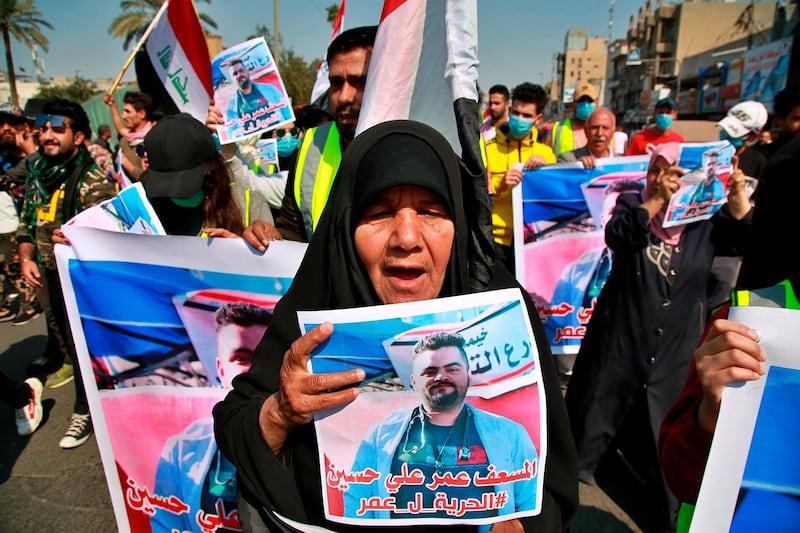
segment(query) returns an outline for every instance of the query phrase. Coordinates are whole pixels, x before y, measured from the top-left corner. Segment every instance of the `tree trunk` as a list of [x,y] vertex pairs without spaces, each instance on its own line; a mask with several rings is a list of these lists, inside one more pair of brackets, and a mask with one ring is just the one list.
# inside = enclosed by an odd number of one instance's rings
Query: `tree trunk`
[[11,103],[19,107],[19,100],[16,85],[16,78],[14,70],[14,64],[11,49],[10,35],[7,28],[3,28],[2,32],[3,34],[3,40],[5,49],[7,68],[7,74],[11,96]]

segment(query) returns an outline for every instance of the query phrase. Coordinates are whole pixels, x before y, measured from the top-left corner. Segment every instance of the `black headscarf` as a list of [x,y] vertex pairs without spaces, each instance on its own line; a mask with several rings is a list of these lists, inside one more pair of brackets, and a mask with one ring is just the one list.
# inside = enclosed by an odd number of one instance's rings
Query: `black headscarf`
[[[276,458],[263,440],[258,422],[260,409],[265,398],[279,389],[283,355],[301,335],[296,313],[301,310],[324,310],[376,305],[381,303],[355,248],[354,231],[363,209],[382,191],[400,185],[423,186],[438,195],[451,212],[455,230],[452,248],[440,297],[467,293],[490,288],[520,287],[511,275],[498,265],[492,280],[477,280],[470,277],[468,265],[472,260],[476,231],[465,213],[462,183],[475,179],[461,163],[444,137],[429,126],[411,121],[401,120],[381,123],[359,134],[345,151],[324,211],[289,290],[277,304],[269,329],[256,349],[250,371],[235,378],[233,390],[214,409],[215,431],[218,444],[227,457],[236,465],[242,493],[248,502],[271,506],[290,518],[308,523],[325,524],[322,507],[316,436],[312,424],[295,427],[284,445],[284,457]],[[552,492],[566,496],[553,507],[546,496],[548,511],[535,519],[525,519],[535,525],[531,530],[556,531],[577,506],[577,475],[575,471],[575,452],[549,347],[532,305],[528,300],[548,392],[548,410],[548,418],[559,422],[548,422],[551,446],[547,464],[558,462],[553,468],[563,472],[545,476],[560,487]],[[339,531],[360,529],[326,523]],[[474,525],[464,530],[475,531]]]
[[356,137],[345,151],[325,209],[295,278],[296,282],[282,300],[295,309],[331,309],[381,304],[355,249],[353,238],[356,225],[364,208],[382,191],[398,185],[415,185],[424,187],[439,195],[444,203],[451,208],[455,230],[454,242],[441,296],[460,294],[470,285],[467,275],[467,240],[469,231],[467,218],[464,212],[460,171],[457,158],[445,138],[429,126],[411,121],[390,121],[375,126]]

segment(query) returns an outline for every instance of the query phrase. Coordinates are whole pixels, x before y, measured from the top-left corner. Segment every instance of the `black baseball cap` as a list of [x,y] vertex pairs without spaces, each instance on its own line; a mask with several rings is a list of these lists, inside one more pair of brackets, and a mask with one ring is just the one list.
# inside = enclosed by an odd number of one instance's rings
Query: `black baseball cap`
[[148,160],[148,167],[144,184],[145,192],[149,198],[169,197],[174,198],[189,198],[202,189],[206,162],[213,157],[217,149],[211,134],[205,125],[185,112],[167,116],[159,120],[147,134],[143,140]]
[[678,109],[676,102],[670,97],[659,99],[653,109],[657,109],[663,107],[669,107],[671,111]]
[[30,119],[24,114],[22,109],[18,106],[10,103],[0,104],[0,119],[6,120],[12,124],[22,124]]

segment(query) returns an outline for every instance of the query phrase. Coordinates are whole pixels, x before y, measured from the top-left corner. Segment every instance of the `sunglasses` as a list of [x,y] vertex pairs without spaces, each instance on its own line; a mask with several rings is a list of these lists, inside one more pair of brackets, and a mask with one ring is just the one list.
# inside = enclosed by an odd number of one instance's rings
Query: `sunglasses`
[[287,132],[296,137],[299,133],[300,129],[296,127],[293,127],[289,129],[280,128],[275,130],[275,135],[278,139],[279,138],[283,137]]
[[135,147],[135,151],[136,155],[140,158],[143,158],[146,154],[146,150],[145,145],[142,143]]
[[[61,115],[41,114],[37,114],[34,121],[34,127],[38,129],[42,132],[46,132],[48,129],[52,129],[56,133],[61,134],[71,127],[67,122],[66,117]],[[45,126],[47,122],[51,122],[49,128]]]

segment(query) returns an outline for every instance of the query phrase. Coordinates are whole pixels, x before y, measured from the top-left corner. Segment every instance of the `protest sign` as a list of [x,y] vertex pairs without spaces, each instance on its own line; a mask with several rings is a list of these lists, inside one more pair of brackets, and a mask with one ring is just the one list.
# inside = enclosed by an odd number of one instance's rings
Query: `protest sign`
[[727,183],[733,171],[733,163],[732,159],[735,154],[735,148],[729,143],[725,142],[712,145],[698,145],[686,144],[682,145],[678,166],[689,171],[680,178],[680,188],[672,196],[665,215],[663,227],[667,228],[711,218],[727,200]]
[[67,222],[68,226],[90,227],[112,231],[156,235],[167,235],[153,208],[147,199],[141,182],[137,182],[119,192],[116,196],[81,212]]
[[324,321],[333,322],[334,330],[330,339],[313,352],[310,365],[315,373],[361,368],[367,373],[358,398],[343,408],[315,414],[325,514],[332,521],[357,525],[487,524],[541,513],[547,434],[545,397],[540,389],[541,375],[539,355],[522,296],[516,288],[427,301],[334,311],[301,312],[297,315],[304,333]]
[[[520,237],[514,254],[518,259],[517,277],[532,297],[544,325],[554,354],[561,355],[577,353],[598,294],[610,269],[611,259],[605,248],[603,227],[618,194],[625,191],[641,190],[648,161],[646,155],[632,157],[599,159],[594,169],[584,169],[580,163],[556,164],[525,172],[514,211],[515,238]],[[597,275],[601,269],[605,275]]]
[[[577,353],[598,296],[613,263],[613,255],[605,247],[604,227],[612,212],[618,195],[627,192],[639,192],[644,188],[649,155],[597,159],[594,169],[586,169],[579,163],[560,163],[525,172],[520,186],[514,189],[514,211],[515,253],[518,278],[535,302],[555,355],[572,355]],[[682,144],[677,166],[696,172],[686,176],[681,189],[674,195],[667,218],[673,226],[710,218],[726,200],[724,188],[731,173],[732,146],[726,142]],[[699,194],[693,200],[692,195],[705,182],[698,177],[714,155],[714,178],[724,189],[716,192],[713,201]],[[686,195],[685,201],[676,197]]]
[[295,120],[293,109],[285,87],[271,53],[263,36],[236,45],[223,51],[212,59],[212,79],[214,83],[214,96],[215,104],[223,116],[224,124],[216,129],[222,144],[226,144],[259,134]]
[[776,95],[785,88],[789,75],[789,66],[792,49],[793,37],[787,37],[749,49],[744,55],[744,68],[740,101],[751,100],[762,102],[771,114],[774,110],[774,100]]
[[268,169],[274,168],[276,172],[280,171],[279,160],[277,150],[277,139],[260,139],[256,144],[259,156],[259,171],[263,173],[272,173],[267,170]]
[[800,311],[765,307],[733,307],[728,315],[731,320],[742,322],[760,332],[760,342],[768,356],[764,364],[767,373],[756,381],[738,382],[728,385],[723,392],[721,408],[689,533],[772,531],[795,531],[800,513],[800,458],[796,451],[800,428],[796,423],[800,416],[800,360],[796,348],[800,340]]
[[152,532],[239,530],[234,467],[220,454],[214,440],[211,407],[224,397],[233,375],[245,369],[241,353],[229,358],[217,309],[234,309],[258,314],[260,328],[252,344],[259,340],[275,305],[289,287],[306,245],[284,242],[274,242],[263,256],[252,252],[241,239],[204,239],[195,237],[124,234],[73,225],[63,228],[72,246],[57,245],[56,256],[81,373],[91,411],[93,424],[119,530]]

